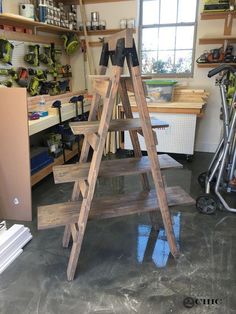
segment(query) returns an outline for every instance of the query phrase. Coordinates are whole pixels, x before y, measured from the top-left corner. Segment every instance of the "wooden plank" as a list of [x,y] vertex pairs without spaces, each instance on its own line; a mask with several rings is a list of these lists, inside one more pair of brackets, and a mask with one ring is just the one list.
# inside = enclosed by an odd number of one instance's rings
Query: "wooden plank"
[[[119,119],[111,120],[109,131],[116,131],[135,130],[141,130],[140,121],[139,117],[134,119]],[[72,132],[76,135],[83,134],[98,133],[99,121],[82,121],[80,122],[71,122],[70,125]],[[152,124],[152,128],[164,128],[168,127],[168,124],[158,119],[152,118],[151,121]]]
[[[114,2],[130,1],[134,1],[132,0],[84,0],[84,4],[95,4],[99,3]],[[73,4],[79,5],[79,0],[58,0],[58,2],[62,2],[66,5]]]
[[43,44],[49,44],[54,43],[61,46],[63,45],[63,40],[61,39],[57,36],[46,36],[30,34],[23,33],[19,32],[11,31],[0,30],[0,36],[9,40],[21,41],[26,42],[31,42]]
[[132,48],[133,44],[133,36],[134,30],[132,29],[126,29],[121,31],[120,31],[117,33],[116,33],[109,37],[106,37],[104,41],[106,43],[108,43],[109,49],[109,51],[113,51],[116,49],[117,41],[122,38],[126,39],[125,40],[125,48]]
[[92,84],[94,92],[96,92],[103,97],[106,97],[108,95],[109,91],[109,90],[111,87],[111,82],[110,80],[106,80],[102,79],[98,78],[100,79],[94,79]]
[[95,133],[90,133],[92,134],[88,134],[86,138],[88,141],[90,145],[93,149],[94,151],[97,150],[99,141],[99,136]]
[[[138,192],[130,194],[96,198],[93,200],[89,216],[89,219],[103,219],[128,215],[153,211],[157,210],[159,207],[155,190],[151,190],[150,192]],[[73,202],[62,203],[38,207],[38,230],[53,228],[70,224],[77,222],[79,215],[79,209],[81,206],[81,201]],[[185,205],[190,204],[194,204],[195,202],[181,187],[168,187],[166,190],[168,202],[169,206]]]
[[199,38],[199,43],[200,45],[211,44],[221,44],[223,45],[227,40],[227,43],[235,43],[236,39],[236,37],[234,36],[226,36],[222,37],[218,36],[220,37],[211,37]]
[[221,19],[225,19],[226,16],[231,15],[234,17],[236,17],[236,12],[229,11],[225,11],[223,12],[202,12],[201,15],[201,20],[209,20],[213,19],[211,20]]
[[[144,156],[140,158],[129,158],[110,160],[106,160],[102,161],[99,171],[98,177],[112,177],[145,173],[150,171],[150,164],[149,160],[147,156]],[[53,167],[54,180],[56,184],[61,183],[73,182],[81,179],[86,179],[88,176],[88,172],[90,167],[90,163],[81,163],[83,164],[76,163],[78,164],[73,164],[58,166]],[[158,155],[161,169],[182,168],[182,165],[166,154]]]
[[[37,30],[42,32],[53,33],[57,33],[55,34],[62,33],[76,33],[77,31],[72,30],[65,28],[60,27],[58,26],[50,25],[39,22],[37,22],[28,18],[26,18],[22,16],[10,13],[3,13],[1,14],[0,15],[0,23],[10,25],[16,26],[29,27]],[[32,35],[28,35],[29,37]]]

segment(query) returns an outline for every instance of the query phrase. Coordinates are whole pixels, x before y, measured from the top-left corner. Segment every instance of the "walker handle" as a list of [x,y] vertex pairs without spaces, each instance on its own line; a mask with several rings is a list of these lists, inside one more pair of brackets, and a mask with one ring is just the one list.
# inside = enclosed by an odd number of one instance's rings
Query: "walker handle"
[[221,65],[213,69],[208,72],[208,77],[210,78],[215,75],[222,71],[226,71],[226,70],[230,72],[234,73],[236,72],[236,68],[230,65],[225,64],[221,64]]

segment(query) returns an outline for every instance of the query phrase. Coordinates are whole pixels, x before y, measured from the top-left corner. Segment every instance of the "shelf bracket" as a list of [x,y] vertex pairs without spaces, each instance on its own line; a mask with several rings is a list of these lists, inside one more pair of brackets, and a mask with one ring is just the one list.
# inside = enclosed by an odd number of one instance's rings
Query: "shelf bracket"
[[224,29],[224,35],[231,35],[232,31],[233,18],[233,14],[230,13],[225,16]]

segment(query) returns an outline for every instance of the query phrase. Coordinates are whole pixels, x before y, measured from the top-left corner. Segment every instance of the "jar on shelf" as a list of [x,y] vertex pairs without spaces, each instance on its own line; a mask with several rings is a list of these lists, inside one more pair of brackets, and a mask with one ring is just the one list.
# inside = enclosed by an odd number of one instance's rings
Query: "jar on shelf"
[[134,29],[135,27],[135,19],[133,18],[129,19],[127,21],[127,28]]
[[99,30],[105,30],[106,28],[106,21],[104,20],[100,20],[99,25]]
[[121,19],[120,22],[120,29],[125,29],[127,26],[127,20],[125,19]]

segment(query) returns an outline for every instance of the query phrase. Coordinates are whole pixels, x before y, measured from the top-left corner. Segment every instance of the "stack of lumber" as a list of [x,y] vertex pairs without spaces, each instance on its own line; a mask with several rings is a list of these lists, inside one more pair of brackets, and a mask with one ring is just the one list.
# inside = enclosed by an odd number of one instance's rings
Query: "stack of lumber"
[[188,102],[199,103],[206,102],[208,98],[209,94],[203,89],[193,89],[180,87],[176,87],[175,89],[174,87],[173,98],[173,102]]
[[4,227],[1,228],[0,239],[0,274],[23,252],[23,248],[32,238],[29,228],[25,227],[22,225],[18,224],[14,224],[13,226],[8,229],[6,229],[5,225],[5,221],[0,224]]

